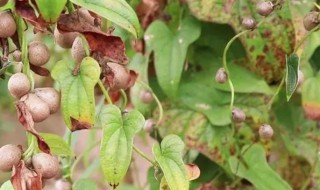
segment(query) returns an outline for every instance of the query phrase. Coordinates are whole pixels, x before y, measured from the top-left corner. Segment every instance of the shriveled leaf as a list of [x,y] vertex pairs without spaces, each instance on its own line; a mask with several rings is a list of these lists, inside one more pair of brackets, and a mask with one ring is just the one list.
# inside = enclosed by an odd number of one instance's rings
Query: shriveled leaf
[[70,1],[93,12],[103,17],[120,26],[125,29],[131,33],[137,38],[140,34],[140,26],[139,21],[135,12],[125,0],[72,0]]
[[151,24],[148,28],[144,36],[146,42],[146,46],[148,50],[152,50],[154,52],[155,60],[155,68],[158,82],[166,95],[173,99],[177,98],[178,93],[178,89],[181,77],[184,66],[186,55],[189,45],[195,41],[200,35],[201,31],[200,23],[192,17],[186,17],[182,22],[179,28],[176,32],[171,32],[164,22],[160,21],[156,21]]
[[98,81],[101,71],[98,63],[91,57],[87,57],[82,60],[79,73],[77,76],[73,75],[73,70],[76,64],[72,61],[68,60],[62,60],[57,62],[51,73],[52,77],[59,83],[61,90],[61,99],[62,111],[65,123],[69,128],[72,131],[91,128],[94,123],[95,115],[94,87]]
[[11,180],[12,185],[14,188],[16,190],[32,189],[33,190],[42,190],[42,182],[41,175],[40,175],[35,172],[36,171],[30,170],[25,166],[25,163],[22,159],[19,164],[13,167],[13,170]]
[[107,105],[101,109],[99,115],[99,119],[102,125],[103,129],[103,133],[100,150],[100,156],[101,166],[106,179],[112,188],[116,188],[123,179],[129,167],[131,161],[132,153],[132,149],[133,139],[136,133],[141,130],[143,126],[145,121],[143,115],[137,111],[133,111],[126,113],[122,115],[121,110],[117,106],[113,105]]
[[187,179],[190,181],[194,180],[198,178],[199,178],[200,174],[200,170],[198,166],[194,164],[187,164],[185,165],[187,172],[187,177],[188,175]]
[[1,185],[0,190],[14,190],[14,189],[11,182],[9,180],[5,182]]
[[76,12],[70,14],[63,14],[61,15],[57,24],[59,31],[66,32],[79,32],[83,34],[87,40],[90,47],[90,51],[94,58],[99,61],[102,60],[118,63],[125,64],[129,62],[125,54],[125,47],[120,37],[110,35],[110,34],[102,32],[101,30],[96,27],[92,25],[84,18]]
[[25,103],[21,101],[19,101],[16,103],[16,107],[19,121],[26,131],[30,132],[30,133],[36,137],[39,149],[43,152],[50,154],[50,148],[43,138],[35,129],[34,122],[32,116],[27,107]]
[[85,178],[87,179],[80,179],[76,181],[75,182],[72,187],[73,190],[97,190],[99,189],[96,183],[96,182],[91,179]]
[[184,148],[184,144],[182,140],[176,135],[168,135],[162,140],[161,145],[155,143],[152,150],[156,160],[160,166],[164,174],[164,177],[167,183],[171,190],[189,190],[189,185],[188,178],[186,169],[182,159],[182,152]]
[[[240,161],[234,156],[229,159],[229,163],[232,171],[234,173],[238,176],[246,179],[252,183],[257,189],[262,190],[268,190],[272,189],[283,190],[290,190],[292,189],[287,182],[282,179],[275,171],[271,169],[266,160],[266,154],[263,147],[260,145],[256,144],[250,147],[246,152],[243,157],[243,161]],[[242,151],[243,153],[249,146],[245,146]],[[246,162],[247,168],[242,162]],[[239,167],[236,166],[239,164]]]
[[288,56],[286,56],[286,93],[287,101],[289,101],[292,95],[297,87],[298,83],[298,75],[300,59],[296,53]]
[[36,13],[35,15],[35,10],[30,5],[28,0],[20,0],[15,2],[15,7],[16,13],[34,26],[36,30],[41,31],[46,31],[48,27],[49,29],[49,24],[44,21],[42,17],[37,17]]
[[320,95],[319,97],[320,91],[320,75],[308,79],[303,83],[301,91],[302,93],[302,103],[306,116],[310,119],[319,121],[320,119]]
[[55,1],[49,0],[35,0],[36,3],[40,13],[43,19],[47,22],[52,23],[56,22],[64,8],[66,4],[67,0],[53,0]]
[[44,139],[47,144],[49,145],[51,152],[53,155],[62,156],[67,157],[65,156],[70,156],[70,157],[74,156],[74,152],[73,151],[67,144],[63,138],[57,135],[48,133],[41,133],[41,135]]
[[30,64],[30,69],[37,74],[41,76],[48,76],[50,75],[50,71],[47,69],[43,67],[37,66]]

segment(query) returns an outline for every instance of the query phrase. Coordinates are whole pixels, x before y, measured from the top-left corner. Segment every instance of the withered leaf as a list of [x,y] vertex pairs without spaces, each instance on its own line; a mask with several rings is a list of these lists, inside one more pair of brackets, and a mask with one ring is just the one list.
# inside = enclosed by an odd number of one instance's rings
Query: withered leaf
[[42,182],[41,175],[33,171],[28,169],[25,165],[25,163],[22,159],[18,165],[13,167],[12,177],[11,178],[11,182],[15,190],[42,190]]
[[19,100],[16,104],[17,113],[18,115],[19,121],[25,129],[26,130],[32,134],[37,138],[38,146],[41,151],[45,153],[50,154],[50,149],[48,145],[40,135],[35,129],[34,126],[34,122],[32,118],[32,116],[24,102],[20,101]]
[[57,25],[59,31],[66,32],[77,32],[82,33],[88,42],[92,55],[97,61],[106,60],[121,64],[128,64],[128,59],[125,53],[125,46],[123,42],[120,37],[110,35],[110,34],[103,32],[98,28],[86,21],[86,19],[76,12],[71,14],[62,14],[59,19]]
[[72,125],[71,131],[75,131],[85,129],[89,129],[91,128],[91,124],[87,123],[81,122],[80,121],[75,119],[71,117],[70,117]]
[[50,71],[48,69],[38,66],[37,66],[30,64],[30,69],[37,74],[41,76],[48,76],[50,75]]
[[16,13],[34,26],[36,31],[46,31],[47,29],[51,30],[49,28],[49,24],[45,22],[41,16],[37,17],[35,13],[35,11],[29,3],[28,0],[17,0],[15,4]]

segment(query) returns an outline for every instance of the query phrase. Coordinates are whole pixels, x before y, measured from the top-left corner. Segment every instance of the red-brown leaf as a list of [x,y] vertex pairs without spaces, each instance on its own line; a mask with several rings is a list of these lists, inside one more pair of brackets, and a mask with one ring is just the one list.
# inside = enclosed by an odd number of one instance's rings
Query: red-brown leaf
[[16,107],[18,115],[19,121],[25,129],[26,130],[35,136],[37,139],[39,149],[45,153],[50,154],[50,149],[48,145],[40,135],[35,129],[34,126],[34,122],[32,118],[32,116],[24,102],[19,101],[16,103]]
[[42,184],[41,175],[39,175],[35,172],[31,170],[28,169],[25,165],[24,161],[22,159],[18,165],[13,167],[12,177],[11,178],[11,182],[15,190],[42,190]]
[[57,25],[59,31],[66,32],[78,32],[83,34],[88,42],[91,52],[92,56],[100,62],[100,61],[104,60],[122,64],[127,64],[128,60],[125,53],[125,46],[120,37],[110,35],[110,34],[102,32],[101,30],[88,22],[80,15],[76,13],[71,14],[62,14],[59,19]]
[[23,17],[26,21],[30,23],[34,26],[36,31],[45,31],[49,28],[49,24],[44,21],[40,16],[38,17],[36,16],[35,11],[29,4],[30,3],[26,0],[17,0],[15,4],[16,12],[19,16]]
[[85,129],[90,129],[92,127],[91,124],[82,122],[78,120],[71,117],[70,117],[72,125],[71,131],[75,131]]
[[37,74],[41,76],[48,76],[50,75],[50,71],[48,69],[38,66],[37,66],[30,64],[30,69]]

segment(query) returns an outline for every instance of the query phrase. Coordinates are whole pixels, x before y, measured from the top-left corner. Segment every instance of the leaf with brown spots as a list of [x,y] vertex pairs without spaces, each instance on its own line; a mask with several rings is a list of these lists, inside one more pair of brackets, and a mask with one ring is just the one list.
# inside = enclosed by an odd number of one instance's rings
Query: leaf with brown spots
[[13,167],[12,177],[11,178],[11,182],[15,190],[42,190],[42,182],[41,175],[33,171],[28,169],[25,165],[24,161],[22,159],[18,165]]
[[76,13],[70,14],[62,14],[59,19],[57,26],[58,26],[59,31],[66,32],[78,32],[83,34],[87,40],[90,47],[91,53],[94,58],[100,62],[105,61],[111,61],[117,63],[124,64],[128,64],[128,59],[125,54],[125,46],[120,37],[110,35],[110,34],[102,32],[101,30],[88,22],[81,15]]
[[34,126],[34,122],[31,114],[27,108],[26,104],[24,102],[20,101],[19,100],[16,104],[16,107],[19,121],[25,129],[27,131],[34,135],[37,139],[39,149],[43,152],[49,154],[50,154],[50,149],[46,142],[44,140],[40,135],[35,129]]

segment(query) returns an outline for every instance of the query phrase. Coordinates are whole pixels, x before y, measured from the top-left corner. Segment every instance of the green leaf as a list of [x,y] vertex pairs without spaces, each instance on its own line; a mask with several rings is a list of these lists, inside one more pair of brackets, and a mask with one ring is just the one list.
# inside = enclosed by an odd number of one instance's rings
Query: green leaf
[[97,185],[96,186],[96,182],[91,179],[80,179],[76,181],[73,185],[72,189],[75,190],[97,190],[99,189]]
[[155,67],[156,71],[157,79],[161,87],[167,96],[174,99],[177,98],[179,85],[185,61],[187,50],[190,44],[194,42],[200,35],[201,31],[200,23],[196,19],[192,17],[186,17],[182,22],[179,28],[176,32],[171,32],[164,22],[160,21],[156,21],[151,24],[146,32],[144,37],[147,45],[147,49],[154,51],[155,61]]
[[95,117],[95,106],[94,91],[94,87],[99,79],[100,73],[101,73],[99,65],[94,59],[90,57],[85,57],[82,61],[78,75],[73,75],[73,70],[76,65],[75,62],[67,60],[62,60],[56,63],[51,73],[52,77],[59,83],[61,90],[61,99],[62,111],[65,123],[72,131],[89,128],[91,128],[94,123]]
[[67,0],[53,0],[55,1],[49,0],[36,0],[36,3],[40,13],[46,22],[53,23],[57,21],[66,4]]
[[[242,163],[234,156],[229,159],[229,163],[232,171],[234,173],[240,177],[244,178],[251,182],[258,190],[269,190],[273,189],[282,190],[291,190],[291,188],[276,172],[271,169],[266,160],[266,155],[264,149],[261,145],[256,144],[247,150],[248,146],[245,146],[242,151],[243,153],[247,149],[246,153],[244,154],[243,158],[247,165],[247,167]],[[239,162],[239,167],[237,166]],[[238,168],[238,172],[237,169]]]
[[41,135],[44,139],[47,144],[49,145],[51,152],[54,155],[67,157],[66,156],[72,157],[74,156],[74,152],[73,151],[68,145],[63,138],[57,135],[48,133],[41,133]]
[[132,153],[132,149],[133,139],[136,133],[140,131],[143,126],[145,121],[143,115],[139,112],[134,110],[126,114],[122,115],[121,111],[117,106],[113,105],[108,105],[103,107],[99,114],[99,118],[102,124],[103,129],[103,133],[100,150],[100,154],[101,166],[104,174],[107,180],[112,187],[117,187],[124,177],[129,167],[131,161]]
[[182,152],[184,148],[184,144],[182,140],[176,135],[168,135],[162,140],[161,145],[157,144],[154,144],[153,149],[153,153],[157,162],[158,162],[164,174],[164,176],[171,190],[188,190],[189,188],[189,183],[187,179],[187,175],[184,163],[182,159]]
[[298,83],[298,73],[300,60],[297,54],[295,53],[288,56],[286,56],[286,93],[287,101],[289,101],[292,95],[297,87]]
[[307,79],[303,84],[301,89],[302,97],[302,103],[306,116],[311,119],[315,120],[319,120],[320,118],[320,95],[319,97],[320,91],[320,75],[318,75],[318,76]]
[[7,181],[1,185],[0,190],[14,190],[14,189],[10,180]]
[[75,4],[85,8],[103,17],[120,26],[128,31],[133,34],[136,38],[139,37],[140,33],[140,26],[139,21],[135,12],[125,0],[71,0],[71,2],[75,3]]

